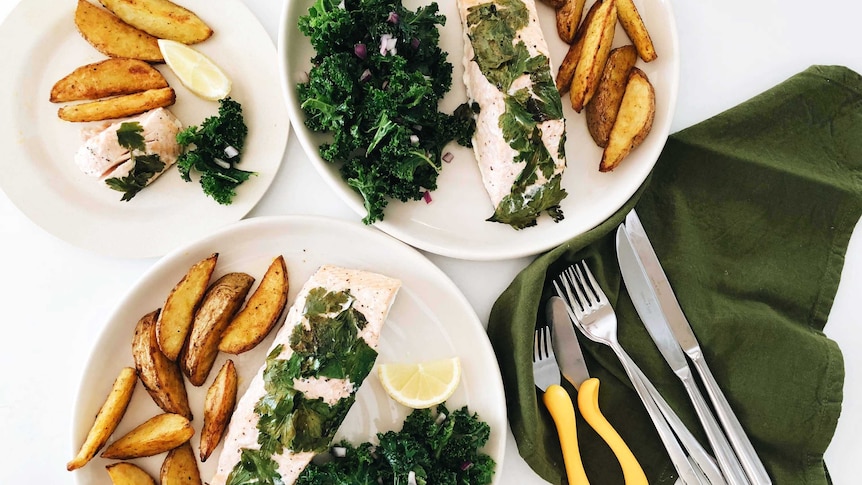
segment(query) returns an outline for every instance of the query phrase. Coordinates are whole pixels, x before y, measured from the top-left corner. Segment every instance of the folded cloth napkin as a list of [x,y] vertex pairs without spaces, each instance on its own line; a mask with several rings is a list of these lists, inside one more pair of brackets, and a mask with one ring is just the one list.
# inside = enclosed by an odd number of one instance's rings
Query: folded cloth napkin
[[[585,258],[617,312],[620,342],[708,450],[705,436],[682,386],[661,357],[638,318],[621,280],[614,245],[614,229],[635,206],[667,275],[704,351],[707,361],[775,484],[830,483],[822,456],[833,435],[841,407],[844,373],[841,349],[822,333],[836,292],[850,235],[862,211],[862,76],[841,66],[814,66],[741,105],[670,137],[648,181],[618,213],[596,228],[544,254],[522,271],[495,302],[487,329],[499,361],[505,385],[510,424],[521,455],[539,475],[552,483],[566,483],[556,431],[534,385],[531,363],[533,330],[553,289],[550,283],[569,264]],[[602,410],[638,458],[651,484],[671,484],[677,476],[647,415],[616,357],[609,349],[579,336],[591,375],[600,379],[599,403]],[[601,439],[579,417],[577,426],[580,448],[591,484],[623,484],[618,462]]]

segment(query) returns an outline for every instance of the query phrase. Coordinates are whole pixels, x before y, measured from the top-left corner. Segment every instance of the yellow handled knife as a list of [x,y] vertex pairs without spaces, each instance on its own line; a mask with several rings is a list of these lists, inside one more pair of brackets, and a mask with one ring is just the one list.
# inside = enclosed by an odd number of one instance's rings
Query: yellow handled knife
[[560,297],[552,296],[547,305],[548,319],[551,324],[553,335],[552,341],[555,354],[563,375],[578,391],[578,408],[585,420],[602,438],[609,446],[620,463],[626,485],[648,485],[647,479],[637,459],[617,432],[602,414],[598,401],[599,383],[598,379],[590,377],[573,325],[566,310],[565,303]]

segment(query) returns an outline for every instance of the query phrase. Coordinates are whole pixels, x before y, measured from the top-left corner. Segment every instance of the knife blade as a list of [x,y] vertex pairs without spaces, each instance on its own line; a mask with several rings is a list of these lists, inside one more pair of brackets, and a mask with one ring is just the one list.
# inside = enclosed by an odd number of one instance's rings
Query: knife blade
[[740,462],[735,455],[722,429],[719,425],[693,379],[692,374],[682,350],[673,335],[642,265],[629,240],[625,225],[620,225],[617,230],[616,237],[617,256],[626,289],[639,316],[658,349],[682,383],[693,405],[715,454],[720,469],[730,484],[740,484],[749,483]]
[[546,318],[552,329],[552,345],[563,376],[578,390],[578,407],[584,419],[608,445],[620,463],[626,485],[648,485],[647,479],[638,461],[621,437],[603,415],[599,407],[598,399],[599,385],[598,379],[590,377],[574,327],[566,308],[566,303],[558,296],[552,296],[546,305]]
[[751,483],[755,485],[771,485],[771,480],[751,443],[706,363],[701,347],[677,299],[639,218],[633,209],[627,216],[622,227],[628,243],[639,261],[645,283],[651,287],[656,301],[672,334],[684,353],[688,355],[702,380],[729,441]]

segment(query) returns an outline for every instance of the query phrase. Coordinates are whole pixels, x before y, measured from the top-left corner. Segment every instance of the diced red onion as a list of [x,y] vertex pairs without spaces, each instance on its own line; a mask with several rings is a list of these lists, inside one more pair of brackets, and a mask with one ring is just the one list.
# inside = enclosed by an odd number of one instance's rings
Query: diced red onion
[[446,414],[441,412],[442,413],[439,413],[435,420],[435,424],[439,425],[440,424],[445,420],[447,416]]
[[218,158],[214,158],[213,160],[216,164],[222,168],[226,169],[230,169],[231,168],[231,164],[223,160]]
[[427,203],[425,204],[430,204],[432,201],[432,199],[429,191],[426,190],[423,194],[423,200]]
[[359,81],[361,82],[365,82],[371,78],[371,73],[369,69],[365,69],[360,76]]
[[412,145],[418,145],[419,143],[419,137],[416,135],[410,135],[410,141]]
[[366,59],[367,55],[367,48],[365,44],[359,43],[354,45],[354,52],[357,57],[361,59]]
[[463,471],[465,471],[467,470],[473,466],[473,463],[468,461],[465,462],[460,465],[460,469]]
[[393,24],[397,24],[399,21],[399,16],[396,12],[392,11],[390,11],[387,20],[387,22]]
[[420,45],[420,41],[418,38],[414,37],[411,41],[411,46],[414,50],[418,49],[419,45]]
[[411,470],[408,474],[407,480],[407,484],[410,485],[417,485],[415,474],[415,472]]
[[454,159],[454,155],[450,152],[447,152],[441,157],[444,162],[449,163]]
[[332,446],[331,452],[333,456],[338,458],[342,458],[346,456],[346,451],[347,451],[345,447],[337,446],[333,447]]
[[224,150],[225,156],[230,159],[238,155],[239,151],[234,147],[229,145]]

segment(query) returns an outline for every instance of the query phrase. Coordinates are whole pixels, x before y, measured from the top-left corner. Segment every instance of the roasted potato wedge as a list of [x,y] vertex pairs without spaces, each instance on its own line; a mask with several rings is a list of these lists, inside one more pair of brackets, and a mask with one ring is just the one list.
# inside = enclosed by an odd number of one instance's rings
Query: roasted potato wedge
[[207,291],[202,302],[195,315],[187,344],[183,349],[180,358],[182,370],[188,377],[189,382],[196,386],[201,386],[205,381],[213,365],[218,352],[218,346],[224,331],[244,301],[247,294],[254,281],[253,277],[245,273],[234,272],[226,274],[217,280]]
[[585,108],[585,115],[588,131],[598,146],[603,147],[607,146],[608,139],[619,109],[626,87],[630,72],[637,60],[638,55],[636,49],[633,45],[629,44],[612,50],[605,66],[595,94]]
[[617,17],[615,0],[604,0],[598,8],[590,22],[586,27],[581,54],[575,70],[570,91],[570,98],[572,107],[576,112],[580,113],[585,105],[589,102],[596,90],[605,64],[609,55],[612,46]]
[[558,36],[567,44],[572,44],[579,26],[584,10],[585,4],[585,0],[567,0],[555,10],[555,17]]
[[79,67],[55,83],[51,90],[50,97],[51,102],[62,102],[99,99],[111,96],[130,94],[152,89],[168,87],[168,83],[161,72],[142,60],[123,58],[110,58],[105,60]]
[[232,415],[236,403],[238,379],[236,369],[232,360],[228,359],[222,367],[206,393],[204,404],[204,421],[200,439],[200,457],[202,462],[206,461],[217,446],[221,440]]
[[202,483],[200,471],[190,442],[187,442],[168,452],[160,469],[160,485],[201,485]]
[[651,129],[655,114],[655,94],[654,89],[647,76],[642,70],[634,66],[629,75],[624,95],[614,124],[609,137],[608,143],[604,150],[599,169],[602,173],[615,169],[625,157],[645,139]]
[[137,381],[137,374],[135,368],[127,367],[121,370],[112,387],[105,401],[97,414],[93,424],[82,446],[76,456],[67,463],[67,470],[71,471],[80,468],[88,463],[109,439],[124,415],[133,394]]
[[194,435],[194,430],[188,419],[178,414],[166,413],[154,416],[112,443],[99,455],[104,458],[121,460],[151,456],[171,450],[187,442]]
[[187,338],[196,311],[205,294],[218,259],[218,253],[214,253],[193,265],[171,291],[168,295],[156,327],[159,349],[171,360],[176,360]]
[[139,467],[131,463],[125,462],[120,462],[105,466],[113,485],[156,485],[155,480],[145,471]]
[[568,49],[566,54],[559,67],[555,82],[557,89],[561,96],[570,91],[572,80],[581,55],[586,27],[591,23],[596,11],[601,5],[601,1],[596,1],[587,12],[577,31],[573,40]]
[[220,351],[233,354],[238,354],[252,349],[263,340],[279,320],[286,306],[289,285],[286,267],[283,256],[278,256],[271,263],[256,289],[249,298],[247,303],[233,319],[223,334],[219,346]]
[[619,22],[630,39],[637,49],[639,55],[643,61],[649,62],[657,58],[657,55],[652,40],[636,7],[633,0],[616,0],[618,12]]
[[85,0],[78,0],[74,20],[78,30],[84,39],[100,52],[109,57],[121,57],[138,59],[149,62],[164,62],[163,57],[157,43],[157,38],[127,24],[108,11]]
[[157,108],[173,105],[175,101],[175,91],[170,87],[150,90],[72,105],[63,106],[58,111],[59,118],[71,122],[83,122],[107,120],[126,117],[139,114]]
[[156,339],[156,321],[159,312],[157,310],[146,315],[140,319],[136,327],[132,347],[132,353],[136,368],[142,382],[155,403],[166,412],[178,414],[191,421],[192,415],[183,377],[177,362],[169,360],[159,349]]
[[557,8],[558,8],[564,5],[568,0],[542,0],[542,4],[543,3],[552,7]]
[[168,0],[99,0],[102,4],[115,15],[127,23],[155,37],[173,40],[187,44],[197,43],[209,38],[213,32],[211,28],[193,12]]

